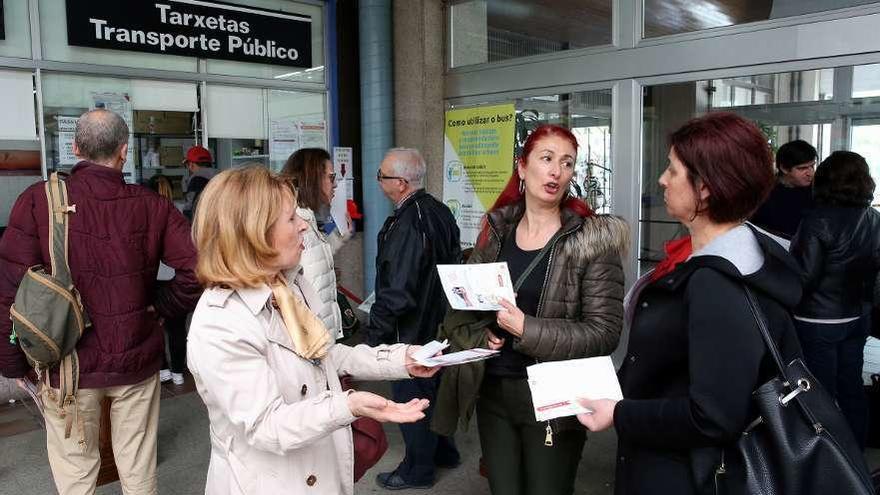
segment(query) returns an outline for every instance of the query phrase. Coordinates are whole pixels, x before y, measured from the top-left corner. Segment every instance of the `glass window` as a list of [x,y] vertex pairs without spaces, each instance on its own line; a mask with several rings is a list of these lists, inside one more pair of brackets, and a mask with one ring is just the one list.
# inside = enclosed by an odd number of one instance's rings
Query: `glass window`
[[312,67],[308,68],[250,63],[216,59],[208,59],[207,64],[207,72],[213,74],[253,77],[291,81],[323,83],[325,79],[323,51],[324,47],[323,10],[321,6],[298,3],[287,0],[249,0],[229,2],[265,9],[311,16],[311,33]]
[[222,170],[238,167],[246,163],[255,162],[268,165],[268,154],[266,142],[266,90],[261,88],[252,88],[218,85],[208,85],[206,94],[208,146],[214,155],[216,166]]
[[48,73],[43,75],[42,83],[46,147],[47,169],[69,171],[78,161],[72,150],[76,122],[81,114],[93,108],[106,108],[114,111],[125,119],[130,129],[129,151],[123,171],[128,182],[145,184],[153,175],[161,174],[170,178],[175,200],[182,199],[181,187],[185,171],[182,162],[186,150],[198,141],[199,119],[197,89],[196,83],[181,83]]
[[853,74],[853,98],[870,98],[880,96],[880,64],[873,64],[869,65],[859,66],[854,67]]
[[207,99],[209,147],[216,152],[215,157],[218,168],[223,169],[241,166],[246,163],[259,163],[280,171],[288,157],[296,150],[305,147],[328,148],[328,132],[323,93],[268,90],[259,88],[244,88],[228,86],[208,85]]
[[591,207],[599,213],[607,213],[611,211],[612,174],[611,145],[611,90],[595,90],[574,93],[527,97],[514,100],[516,115],[514,147],[514,159],[520,155],[528,135],[538,126],[544,124],[557,124],[570,129],[578,141],[578,155],[575,167],[575,174],[570,192],[587,200]]
[[644,37],[648,38],[741,24],[771,19],[777,19],[873,3],[877,0],[751,0],[747,1],[737,0],[644,0]]
[[761,75],[757,76],[709,80],[706,89],[710,92],[709,105],[713,108],[725,108],[741,106],[832,100],[833,95],[834,69],[818,70]]
[[11,2],[3,2],[2,9],[2,19],[4,23],[4,39],[0,40],[0,56],[10,57],[31,58],[31,43],[30,26],[28,2],[24,1],[13,1]]
[[[765,135],[774,151],[783,144],[796,139],[806,140],[816,148],[820,161],[836,150],[849,150],[862,154],[868,162],[875,181],[880,180],[880,109],[871,98],[880,94],[880,71],[873,65],[831,68],[819,70],[689,82],[645,87],[644,95],[643,152],[639,260],[641,273],[651,268],[664,256],[663,247],[665,242],[686,233],[681,224],[668,216],[665,209],[662,189],[657,182],[667,163],[667,136],[691,118],[719,108],[737,113],[757,123]],[[832,88],[835,80],[841,81],[838,90],[844,94],[832,97]],[[874,201],[880,205],[880,193]],[[851,80],[852,86],[841,83]]]
[[451,28],[449,61],[451,68],[572,49],[612,44],[612,0],[466,0],[452,3],[448,10]]
[[0,70],[0,108],[4,109],[5,120],[0,123],[0,236],[8,223],[8,218],[15,201],[28,186],[42,179],[40,148],[36,133],[33,73],[29,72]]
[[325,112],[325,94],[288,91],[279,91],[271,90],[269,94],[270,165],[273,170],[280,171],[289,156],[299,148],[314,147],[328,149],[328,139]]
[[[876,183],[880,183],[880,143],[880,118],[854,119],[851,136],[851,144],[852,150],[857,152],[864,156],[871,170],[871,174]],[[880,188],[875,188],[873,204],[876,207],[880,207]]]

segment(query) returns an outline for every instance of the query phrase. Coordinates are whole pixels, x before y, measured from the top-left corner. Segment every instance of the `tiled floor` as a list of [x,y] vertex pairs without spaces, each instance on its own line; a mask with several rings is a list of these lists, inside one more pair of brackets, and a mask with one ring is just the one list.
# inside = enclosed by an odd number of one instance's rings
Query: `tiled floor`
[[[159,493],[177,495],[203,495],[210,451],[207,413],[199,396],[193,392],[192,380],[188,377],[187,383],[181,387],[163,383],[158,436],[158,475]],[[55,493],[46,455],[45,436],[34,407],[29,401],[0,406],[0,479],[0,494],[42,495]],[[434,495],[489,495],[488,482],[477,473],[480,448],[476,428],[472,426],[469,431],[458,433],[456,440],[462,455],[462,466],[452,470],[440,470],[437,475],[437,482],[431,490],[402,490],[401,495],[430,493]],[[613,431],[590,435],[579,466],[575,491],[576,495],[610,495],[612,491],[616,438]],[[388,494],[374,484],[377,473],[394,469],[403,456],[402,439],[397,425],[384,425],[390,446],[384,458],[355,485],[356,494]],[[119,483],[115,481],[96,490],[98,495],[121,494]],[[872,449],[866,454],[871,468],[880,467],[880,450]],[[387,396],[389,392],[387,383],[370,383],[366,388]]]
[[[0,406],[0,438],[16,435],[43,428],[43,422],[40,412],[31,399],[25,400],[15,400]],[[184,385],[176,385],[169,381],[161,384],[161,399],[165,399],[194,392],[195,386],[191,375],[186,371]]]

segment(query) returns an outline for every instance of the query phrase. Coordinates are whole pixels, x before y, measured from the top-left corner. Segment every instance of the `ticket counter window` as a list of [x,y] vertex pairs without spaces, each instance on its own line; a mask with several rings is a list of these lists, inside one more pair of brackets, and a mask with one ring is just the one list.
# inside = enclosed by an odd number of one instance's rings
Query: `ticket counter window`
[[222,170],[238,167],[246,164],[258,163],[279,172],[290,154],[302,147],[328,147],[328,140],[323,93],[316,93],[272,90],[219,85],[208,85],[206,94],[209,146],[213,153],[217,167]]
[[182,185],[187,171],[182,163],[185,151],[198,141],[200,127],[196,83],[187,83],[94,77],[63,74],[45,74],[42,78],[47,170],[69,171],[80,160],[72,153],[76,122],[82,113],[95,108],[103,108],[116,112],[125,120],[130,129],[129,150],[123,172],[126,182],[146,184],[154,174],[167,175],[171,181],[175,199],[182,199]]

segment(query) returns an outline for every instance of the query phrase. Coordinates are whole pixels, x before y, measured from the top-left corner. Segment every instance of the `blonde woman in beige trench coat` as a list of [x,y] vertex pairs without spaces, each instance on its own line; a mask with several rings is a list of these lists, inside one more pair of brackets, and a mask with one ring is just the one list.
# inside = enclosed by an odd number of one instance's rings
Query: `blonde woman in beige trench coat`
[[306,223],[295,214],[296,195],[288,180],[259,166],[225,171],[213,178],[201,196],[192,229],[200,257],[196,272],[206,289],[194,313],[188,339],[188,365],[209,414],[211,449],[206,495],[259,494],[353,494],[353,446],[350,425],[359,415],[390,422],[412,422],[421,419],[428,401],[417,399],[402,405],[367,392],[341,390],[339,376],[350,375],[357,379],[394,379],[433,375],[438,369],[417,366],[410,357],[418,346],[347,346],[335,344],[317,317],[320,301],[298,266]]

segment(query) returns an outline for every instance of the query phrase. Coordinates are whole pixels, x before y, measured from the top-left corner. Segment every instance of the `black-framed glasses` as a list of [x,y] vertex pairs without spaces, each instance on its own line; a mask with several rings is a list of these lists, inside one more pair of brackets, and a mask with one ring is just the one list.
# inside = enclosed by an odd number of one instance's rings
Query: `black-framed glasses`
[[383,180],[390,179],[394,179],[403,181],[403,182],[408,184],[408,180],[402,177],[394,176],[389,176],[383,175],[381,169],[378,169],[376,179],[377,177],[377,181],[381,182]]

